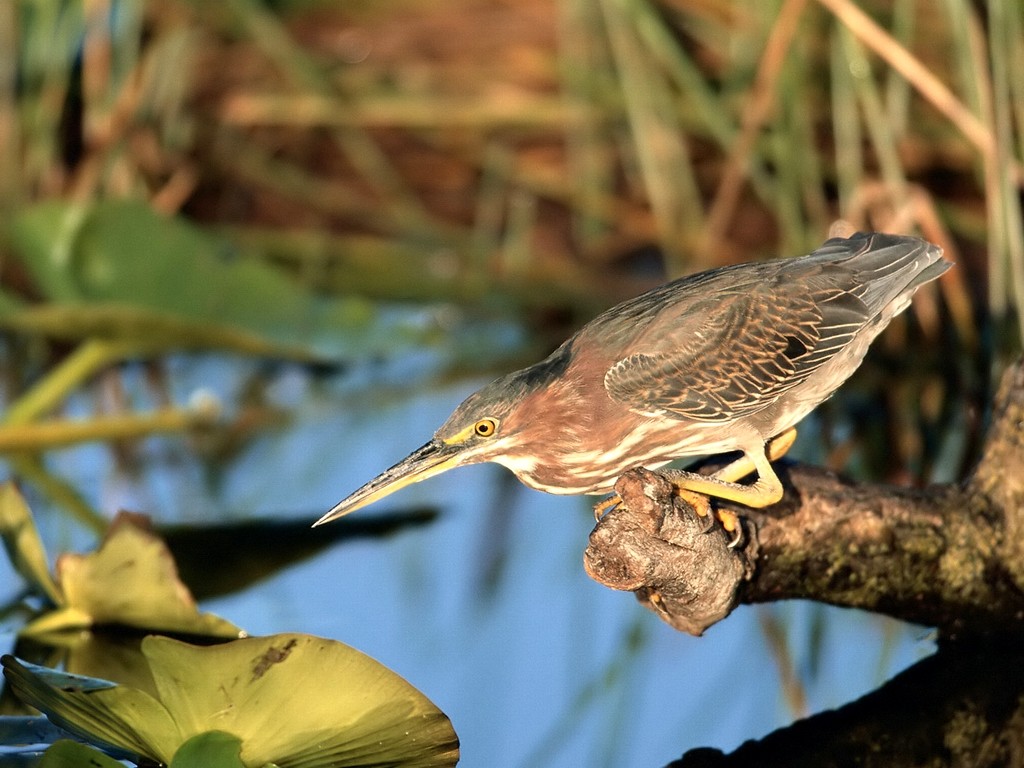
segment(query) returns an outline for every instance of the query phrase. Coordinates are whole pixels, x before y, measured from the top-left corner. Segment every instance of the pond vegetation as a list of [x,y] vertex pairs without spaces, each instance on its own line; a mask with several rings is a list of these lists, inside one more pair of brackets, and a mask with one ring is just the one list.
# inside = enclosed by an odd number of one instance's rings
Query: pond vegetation
[[[997,373],[1020,348],[1024,298],[1024,80],[1024,6],[1014,2],[827,0],[542,0],[189,2],[18,0],[0,5],[0,346],[3,356],[0,446],[5,485],[2,518],[11,562],[0,564],[0,613],[12,683],[0,699],[5,715],[25,714],[10,691],[45,711],[80,705],[59,691],[69,673],[167,711],[113,729],[154,734],[136,742],[106,730],[107,761],[137,758],[182,766],[216,753],[221,765],[349,765],[296,758],[301,747],[264,748],[261,720],[231,726],[229,739],[179,713],[207,702],[199,684],[285,641],[333,659],[309,675],[310,720],[286,719],[294,733],[332,725],[348,664],[374,678],[380,699],[363,703],[358,736],[406,728],[386,712],[421,718],[435,752],[394,765],[445,765],[458,758],[451,717],[467,765],[659,765],[699,745],[731,749],[805,714],[851,701],[935,649],[926,631],[877,617],[794,603],[738,613],[701,641],[678,637],[623,596],[587,582],[580,556],[592,523],[587,502],[528,493],[498,471],[466,469],[395,497],[393,506],[311,532],[307,527],[339,498],[422,442],[463,395],[497,374],[539,359],[596,312],[671,277],[741,261],[804,254],[822,242],[836,218],[862,229],[915,233],[942,246],[955,267],[890,327],[853,380],[805,421],[793,455],[862,478],[919,486],[962,479],[977,460]],[[195,679],[194,701],[151,698],[161,663],[169,659]],[[38,751],[58,737],[36,721],[0,736],[0,766],[27,740]],[[286,694],[276,688],[245,708],[253,718],[286,711]],[[58,740],[50,765],[74,765],[86,747]],[[237,637],[239,627],[259,637],[193,650],[197,639]]]

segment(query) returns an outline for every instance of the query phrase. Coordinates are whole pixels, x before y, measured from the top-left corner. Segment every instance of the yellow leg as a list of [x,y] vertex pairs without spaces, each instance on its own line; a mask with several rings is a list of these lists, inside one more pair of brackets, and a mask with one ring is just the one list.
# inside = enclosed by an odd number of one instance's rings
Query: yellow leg
[[[791,427],[770,440],[767,444],[765,451],[768,462],[773,462],[783,457],[794,444],[797,434],[796,427]],[[754,460],[745,455],[715,473],[712,477],[728,482],[736,482],[756,470]]]
[[[795,440],[796,428],[790,428],[775,438],[762,451],[750,452],[712,475],[704,475],[683,470],[665,470],[664,473],[678,488],[739,503],[756,508],[766,507],[779,501],[783,495],[782,485],[770,462],[784,455]],[[741,484],[735,481],[754,471],[758,479],[752,484]]]
[[[791,427],[771,440],[763,450],[755,453],[745,453],[742,457],[710,476],[680,471],[666,473],[684,497],[688,500],[700,516],[706,516],[710,511],[708,496],[726,499],[757,508],[768,506],[782,499],[783,487],[770,463],[786,454],[795,441],[796,429]],[[728,547],[733,548],[742,542],[743,530],[739,517],[734,512],[718,509],[715,514],[726,531],[735,534]],[[740,485],[737,481],[756,470],[758,480],[750,485]],[[694,503],[694,499],[700,499],[702,503]]]
[[[662,470],[663,474],[673,482],[679,492],[703,518],[711,512],[707,497],[721,498],[755,508],[766,507],[781,500],[784,490],[780,480],[770,464],[786,454],[795,441],[797,433],[795,427],[791,427],[769,441],[762,451],[748,453],[711,475],[704,475],[684,470]],[[617,493],[594,505],[595,520],[600,520],[603,515],[622,501]],[[726,530],[731,532],[740,530],[737,516],[727,512],[719,512],[718,516]],[[741,484],[736,481],[756,471],[757,479],[753,484]]]

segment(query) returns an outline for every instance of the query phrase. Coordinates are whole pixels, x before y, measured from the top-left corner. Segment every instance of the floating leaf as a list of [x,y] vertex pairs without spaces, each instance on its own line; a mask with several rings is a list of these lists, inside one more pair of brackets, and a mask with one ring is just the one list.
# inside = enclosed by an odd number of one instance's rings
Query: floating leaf
[[66,739],[58,740],[48,748],[37,764],[37,768],[124,768],[124,764],[88,745]]
[[19,631],[19,635],[32,638],[42,637],[54,633],[58,633],[90,627],[94,623],[91,615],[83,610],[64,606],[46,612],[29,622]]
[[60,672],[44,667],[20,662],[10,655],[0,658],[8,685],[20,699],[43,712],[52,722],[65,730],[102,747],[132,755],[148,756],[168,762],[179,739],[172,719],[160,702],[145,692],[105,681]]
[[155,696],[156,692],[147,661],[141,651],[142,635],[136,632],[98,632],[87,630],[63,631],[35,634],[30,637],[19,637],[12,652],[16,656],[49,667],[58,667],[69,673],[106,680],[141,690]]
[[199,611],[188,589],[180,580],[172,557],[165,544],[154,534],[138,526],[130,515],[120,515],[113,523],[99,549],[86,555],[64,554],[57,561],[57,580],[62,597],[58,609],[34,620],[22,629],[21,634],[30,636],[70,629],[108,624],[132,627],[146,630],[237,639],[241,633],[238,627],[219,617]]
[[246,768],[240,756],[242,745],[239,737],[220,731],[209,731],[192,737],[179,747],[171,761],[169,768]]
[[28,507],[15,485],[11,482],[5,482],[0,487],[0,535],[13,565],[19,574],[55,604],[63,603],[61,592],[50,576],[46,553]]
[[199,647],[157,636],[146,637],[142,645],[158,692],[155,698],[144,692],[54,672],[4,656],[4,673],[18,696],[47,714],[57,724],[92,741],[168,764],[187,741],[189,751],[180,759],[199,760],[194,751],[207,747],[225,760],[231,743],[221,736],[190,742],[195,737],[219,731],[241,741],[241,763],[249,768],[274,764],[291,768],[317,768],[377,765],[429,768],[454,765],[458,759],[458,741],[448,719],[416,689],[371,658],[339,642],[298,634],[284,634],[261,638],[247,638],[211,647]]

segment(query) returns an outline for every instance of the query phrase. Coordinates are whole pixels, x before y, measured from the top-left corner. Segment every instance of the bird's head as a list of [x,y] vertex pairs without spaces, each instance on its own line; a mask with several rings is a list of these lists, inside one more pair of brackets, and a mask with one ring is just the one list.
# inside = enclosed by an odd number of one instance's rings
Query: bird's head
[[522,404],[530,399],[533,388],[524,386],[516,377],[521,377],[522,371],[494,381],[468,397],[435,433],[431,440],[338,503],[313,525],[327,523],[377,501],[406,486],[426,479],[458,466],[498,460],[510,465],[509,457],[515,456],[529,425],[523,418]]

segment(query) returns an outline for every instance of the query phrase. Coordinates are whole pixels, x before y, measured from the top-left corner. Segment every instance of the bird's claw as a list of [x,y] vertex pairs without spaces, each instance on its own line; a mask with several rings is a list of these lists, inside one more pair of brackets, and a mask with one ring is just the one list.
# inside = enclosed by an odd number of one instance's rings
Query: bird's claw
[[732,531],[734,535],[731,541],[728,543],[727,548],[731,550],[737,548],[744,540],[744,531],[742,519],[736,514],[719,510],[718,515],[726,531]]
[[732,533],[733,537],[727,546],[730,549],[734,549],[742,543],[744,537],[742,523],[738,515],[732,512],[712,508],[708,496],[685,489],[677,488],[677,494],[691,506],[699,518],[705,519],[705,524],[700,533],[708,533],[714,528],[716,519],[721,523],[724,530],[728,533]]
[[708,511],[703,513],[699,508],[694,508],[697,512],[698,517],[704,521],[703,527],[701,529],[700,533],[705,534],[710,533],[713,529],[715,525],[715,516]]
[[[677,488],[676,493],[687,502],[695,512],[697,516],[705,521],[700,533],[709,533],[715,526],[716,519],[720,522],[725,532],[734,534],[731,540],[727,545],[729,549],[735,549],[744,541],[744,533],[741,519],[735,513],[722,510],[713,509],[708,497],[699,493]],[[595,521],[600,522],[605,515],[623,502],[620,495],[616,493],[594,504],[593,510]]]
[[658,591],[652,588],[647,591],[645,595],[650,606],[668,622],[670,614],[662,596]]
[[600,522],[604,515],[622,503],[622,498],[616,493],[600,501],[594,506],[593,510],[595,521]]

